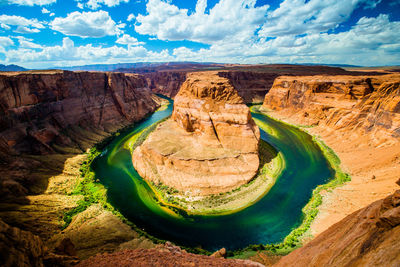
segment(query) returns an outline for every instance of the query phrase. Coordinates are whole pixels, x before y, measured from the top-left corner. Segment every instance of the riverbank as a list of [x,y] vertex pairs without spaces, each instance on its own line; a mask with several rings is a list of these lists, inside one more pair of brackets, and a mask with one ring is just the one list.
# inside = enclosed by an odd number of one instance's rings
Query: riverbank
[[321,191],[322,200],[318,213],[310,227],[309,235],[315,237],[337,222],[354,212],[377,200],[381,199],[394,192],[396,188],[395,181],[399,178],[400,168],[400,142],[396,142],[393,138],[375,140],[373,135],[364,134],[359,132],[332,129],[322,122],[318,125],[310,126],[301,117],[282,111],[281,112],[268,110],[268,114],[273,117],[293,125],[297,125],[303,130],[316,137],[334,151],[340,159],[340,168],[345,172],[351,174],[351,180],[342,186],[333,189]]

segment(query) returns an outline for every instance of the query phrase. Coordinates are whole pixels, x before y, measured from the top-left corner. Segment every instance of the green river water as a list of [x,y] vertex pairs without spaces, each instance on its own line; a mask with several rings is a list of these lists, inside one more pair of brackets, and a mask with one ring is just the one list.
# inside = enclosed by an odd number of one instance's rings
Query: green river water
[[94,161],[91,166],[97,177],[107,189],[109,202],[129,220],[150,234],[158,238],[171,241],[177,244],[192,247],[199,247],[212,251],[224,247],[230,250],[240,249],[251,244],[267,244],[280,242],[295,228],[301,224],[303,218],[302,209],[308,202],[314,188],[327,182],[334,177],[335,173],[324,156],[318,145],[314,143],[310,135],[292,126],[279,122],[259,113],[253,112],[252,115],[261,130],[261,138],[273,146],[283,154],[286,166],[269,192],[257,202],[245,209],[229,215],[213,216],[191,216],[174,213],[157,202],[153,192],[133,168],[130,151],[123,147],[130,137],[157,122],[171,115],[172,111],[172,100],[167,109],[156,112],[148,118],[114,139]]

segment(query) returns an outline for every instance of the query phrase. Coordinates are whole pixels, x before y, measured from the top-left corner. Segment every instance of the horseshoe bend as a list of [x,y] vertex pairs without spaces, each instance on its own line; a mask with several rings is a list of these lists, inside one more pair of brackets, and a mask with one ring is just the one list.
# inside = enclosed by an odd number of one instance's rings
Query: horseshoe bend
[[173,188],[196,195],[218,194],[230,191],[248,182],[256,175],[259,165],[258,150],[260,135],[259,130],[252,119],[249,109],[227,79],[220,77],[215,73],[190,73],[175,98],[172,118],[160,124],[148,137],[145,142],[134,151],[132,158],[134,166],[141,176],[156,183],[162,183]]
[[[45,71],[5,72],[0,75],[1,129],[0,243],[7,266],[89,266],[113,264],[125,264],[170,266],[171,262],[179,266],[190,264],[201,266],[310,266],[361,266],[371,264],[386,266],[398,263],[399,217],[399,177],[400,77],[397,70],[379,69],[365,71],[318,66],[282,65],[249,65],[232,68],[223,66],[219,69],[194,71],[192,67],[175,72],[158,70],[149,74],[49,70]],[[263,93],[263,103],[258,102]]]

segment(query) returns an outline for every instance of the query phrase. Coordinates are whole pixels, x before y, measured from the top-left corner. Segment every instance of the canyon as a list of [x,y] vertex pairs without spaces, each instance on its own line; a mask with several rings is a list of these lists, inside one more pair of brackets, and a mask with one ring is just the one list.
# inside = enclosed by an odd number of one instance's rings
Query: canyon
[[[254,262],[235,262],[190,254],[170,245],[157,245],[131,228],[120,218],[96,203],[74,217],[66,229],[62,230],[64,213],[77,207],[83,196],[73,193],[73,188],[81,180],[79,170],[81,164],[88,160],[84,152],[116,131],[142,119],[159,107],[161,101],[153,92],[176,98],[173,118],[157,126],[173,135],[178,133],[194,144],[206,143],[229,150],[235,158],[241,153],[250,155],[251,169],[245,169],[246,180],[228,179],[232,184],[212,179],[206,184],[199,183],[182,185],[169,181],[162,182],[182,191],[197,185],[204,194],[230,190],[251,179],[258,167],[257,150],[259,135],[244,103],[259,102],[264,98],[262,108],[263,112],[297,126],[322,140],[335,151],[341,160],[341,166],[353,179],[344,185],[322,193],[323,200],[309,233],[317,237],[280,260],[278,266],[298,265],[305,266],[327,264],[334,266],[399,263],[398,252],[394,245],[399,239],[399,193],[394,182],[399,178],[400,148],[400,74],[352,73],[325,68],[326,73],[293,72],[289,77],[281,69],[272,74],[240,69],[197,73],[183,72],[177,75],[168,72],[143,75],[116,73],[54,71],[35,71],[15,73],[4,73],[0,75],[1,132],[0,157],[1,184],[0,227],[2,251],[13,251],[0,256],[10,264],[42,266],[54,262],[67,265],[100,253],[129,249],[110,255],[99,255],[80,266],[101,265],[101,262],[136,259],[143,263],[156,256],[168,259],[184,258],[181,265],[189,263],[241,266],[257,266]],[[167,157],[172,155],[163,144],[157,154],[145,146],[150,143],[163,143],[153,132],[133,155],[133,165],[147,158],[163,164],[171,161],[174,166],[189,168],[181,162]],[[222,162],[216,169],[225,175],[223,166],[233,162]],[[262,258],[257,260],[268,266],[274,262]],[[22,243],[27,244],[24,251],[17,249]],[[341,75],[320,75],[334,72]],[[182,149],[190,143],[183,143]]]

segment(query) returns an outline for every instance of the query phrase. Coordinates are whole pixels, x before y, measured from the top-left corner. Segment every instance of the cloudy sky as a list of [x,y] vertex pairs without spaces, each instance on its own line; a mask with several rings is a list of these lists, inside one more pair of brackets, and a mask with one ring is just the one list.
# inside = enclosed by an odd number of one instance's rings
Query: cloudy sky
[[365,65],[400,65],[400,0],[145,0],[0,0],[0,64],[15,64],[30,68],[42,68],[103,63],[186,61],[238,63],[323,63]]

